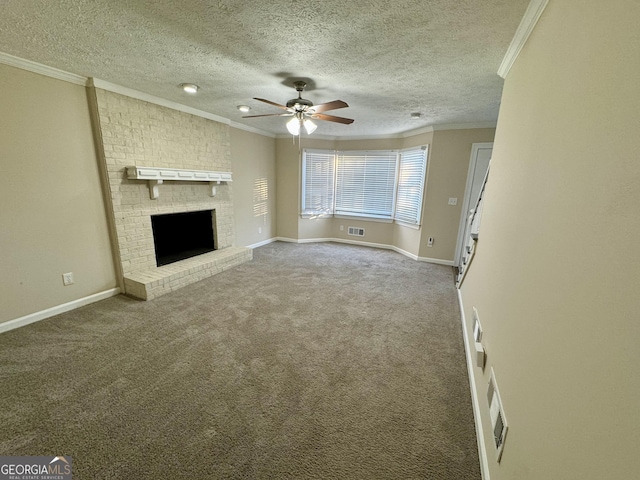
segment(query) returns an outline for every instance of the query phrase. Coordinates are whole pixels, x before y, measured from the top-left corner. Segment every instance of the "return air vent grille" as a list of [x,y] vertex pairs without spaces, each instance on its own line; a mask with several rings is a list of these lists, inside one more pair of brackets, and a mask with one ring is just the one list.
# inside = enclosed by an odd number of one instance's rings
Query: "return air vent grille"
[[365,234],[365,230],[362,228],[352,227],[348,227],[348,235],[355,236],[363,237]]
[[499,463],[500,461],[507,432],[507,425],[500,396],[497,387],[494,372],[492,368],[487,394],[487,398],[489,405],[490,414],[493,438],[496,449],[496,458]]

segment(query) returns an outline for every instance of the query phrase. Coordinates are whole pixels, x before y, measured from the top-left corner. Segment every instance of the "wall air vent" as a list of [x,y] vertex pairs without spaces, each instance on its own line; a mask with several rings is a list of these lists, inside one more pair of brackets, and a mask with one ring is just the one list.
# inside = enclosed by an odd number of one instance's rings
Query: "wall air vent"
[[502,405],[495,378],[495,374],[492,367],[487,396],[489,407],[494,444],[496,448],[496,460],[500,462],[501,457],[507,432],[507,424]]
[[348,227],[348,235],[355,236],[363,237],[365,234],[365,230],[362,228],[352,227]]

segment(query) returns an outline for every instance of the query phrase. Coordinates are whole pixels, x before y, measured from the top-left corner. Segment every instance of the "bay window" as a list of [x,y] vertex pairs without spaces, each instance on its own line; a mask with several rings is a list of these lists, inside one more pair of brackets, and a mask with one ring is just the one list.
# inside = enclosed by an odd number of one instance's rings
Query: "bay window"
[[427,146],[397,151],[337,151],[304,149],[302,161],[302,215],[307,217],[332,215],[362,217],[380,220],[395,221],[415,225],[420,225],[421,210],[427,161]]

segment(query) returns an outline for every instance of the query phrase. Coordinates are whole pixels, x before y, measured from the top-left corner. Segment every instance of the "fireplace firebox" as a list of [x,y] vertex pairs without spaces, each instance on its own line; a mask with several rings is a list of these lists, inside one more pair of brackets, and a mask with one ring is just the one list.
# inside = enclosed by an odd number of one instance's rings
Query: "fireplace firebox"
[[204,210],[200,211],[155,215],[151,216],[153,234],[157,266],[162,266],[216,250],[215,231],[215,210]]

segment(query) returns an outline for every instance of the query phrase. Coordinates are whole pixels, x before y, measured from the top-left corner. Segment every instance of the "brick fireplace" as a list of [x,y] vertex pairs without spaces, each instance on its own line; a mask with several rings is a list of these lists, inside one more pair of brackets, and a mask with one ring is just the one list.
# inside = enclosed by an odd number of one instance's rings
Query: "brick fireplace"
[[201,211],[173,213],[151,216],[157,267],[173,263],[216,250],[216,223],[214,210],[203,210]]
[[[231,172],[231,161],[229,127],[225,124],[98,88],[90,88],[97,141],[104,164],[105,177],[110,198],[115,239],[125,291],[129,295],[148,300],[251,259],[253,254],[250,249],[234,246],[234,231],[232,182],[222,182],[214,190],[205,182],[169,181],[157,186],[159,195],[153,199],[147,182],[128,178],[127,167],[136,166],[160,168]],[[194,211],[215,211],[216,251],[157,267],[151,216]]]

